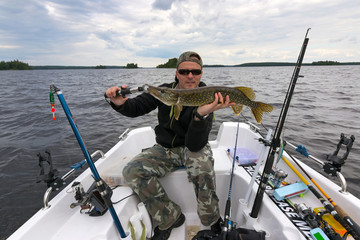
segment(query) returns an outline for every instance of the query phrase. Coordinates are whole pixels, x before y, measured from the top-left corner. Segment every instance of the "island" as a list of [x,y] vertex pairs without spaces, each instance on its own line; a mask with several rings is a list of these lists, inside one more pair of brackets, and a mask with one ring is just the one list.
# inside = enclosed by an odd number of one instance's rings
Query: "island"
[[1,61],[0,64],[0,70],[30,70],[33,68],[29,66],[29,64],[22,62],[18,60],[14,60],[12,61],[7,61],[9,62]]

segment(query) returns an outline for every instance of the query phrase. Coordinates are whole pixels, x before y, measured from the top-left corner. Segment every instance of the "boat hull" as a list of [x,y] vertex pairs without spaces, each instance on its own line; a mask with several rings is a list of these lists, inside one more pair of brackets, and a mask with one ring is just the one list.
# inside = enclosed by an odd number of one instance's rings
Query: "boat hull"
[[[75,201],[71,186],[76,181],[81,183],[86,190],[94,181],[88,168],[49,202],[50,207],[46,209],[41,209],[9,238],[10,240],[21,239],[93,239],[121,239],[109,212],[100,217],[92,217],[80,212],[79,207],[69,208]],[[258,218],[254,219],[249,217],[258,187],[257,180],[251,188],[249,200],[245,200],[250,181],[254,171],[255,166],[241,166],[235,165],[231,197],[231,217],[237,226],[266,231],[266,239],[311,239],[309,226],[300,217],[288,202],[276,200],[272,195],[273,190],[269,186],[263,199]],[[143,149],[152,146],[155,142],[154,130],[148,126],[130,131],[125,138],[121,140],[101,158],[96,161],[95,165],[100,175],[109,185],[123,183],[121,172],[124,165]],[[195,195],[192,184],[188,182],[185,169],[179,169],[160,180],[168,194],[181,208],[186,217],[186,221],[184,225],[173,230],[170,239],[187,239],[189,232],[195,232],[209,227],[202,226],[197,215]],[[220,200],[220,209],[224,211],[228,193],[232,162],[232,156],[228,153],[228,149],[233,148],[236,136],[237,123],[229,122],[221,124],[216,140],[210,141],[215,161],[214,167],[216,174],[217,194]],[[310,167],[300,162],[301,166],[307,171],[333,200],[347,212],[360,212],[360,200],[349,193],[340,193],[340,187]],[[139,200],[129,187],[123,185],[113,190],[112,201],[115,202],[125,197],[130,196],[119,203],[114,204],[114,208],[125,231],[130,233],[130,218],[139,213],[138,206]],[[250,128],[249,124],[239,123],[238,146],[247,149],[256,155],[259,159],[266,158],[268,147],[264,147],[258,140],[261,136]],[[306,192],[304,196],[291,198],[292,203],[304,203],[311,208],[322,207],[320,201],[310,192]],[[286,181],[293,183],[301,181],[281,159],[276,166],[288,174]],[[357,222],[360,222],[359,214],[350,217]],[[293,164],[291,159],[285,152],[284,156]]]

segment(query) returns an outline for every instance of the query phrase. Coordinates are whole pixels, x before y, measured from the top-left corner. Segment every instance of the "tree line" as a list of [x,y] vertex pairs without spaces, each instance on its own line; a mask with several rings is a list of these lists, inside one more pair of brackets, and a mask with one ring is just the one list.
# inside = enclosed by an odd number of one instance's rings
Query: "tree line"
[[172,58],[168,60],[169,61],[163,64],[158,65],[156,68],[176,68],[177,62],[177,58]]
[[[262,67],[270,66],[268,67],[276,66],[295,66],[296,64],[297,63],[285,62],[249,62],[251,63],[246,63],[235,65],[218,65],[220,64],[214,65],[204,65],[204,67]],[[303,63],[303,65],[355,65],[360,65],[360,63],[358,62],[348,62],[340,63],[342,62],[332,61],[327,60],[325,61],[318,61],[310,63]],[[177,58],[170,58],[166,63],[156,66],[156,68],[176,68],[177,62]]]
[[31,70],[32,68],[29,64],[22,62],[18,60],[14,60],[12,61],[6,61],[8,62],[2,61],[0,63],[0,70]]

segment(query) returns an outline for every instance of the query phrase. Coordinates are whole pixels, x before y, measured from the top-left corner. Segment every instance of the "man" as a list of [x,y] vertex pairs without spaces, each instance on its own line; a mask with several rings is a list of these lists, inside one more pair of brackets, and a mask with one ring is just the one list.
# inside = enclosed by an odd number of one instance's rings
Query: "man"
[[[169,199],[158,179],[176,170],[181,166],[185,166],[189,178],[193,182],[198,204],[198,215],[203,225],[211,227],[212,231],[221,232],[220,225],[222,221],[220,216],[215,183],[214,162],[208,138],[212,125],[213,111],[235,105],[230,102],[229,96],[223,97],[220,93],[216,93],[214,102],[209,104],[197,107],[183,107],[178,120],[174,119],[172,107],[166,105],[148,93],[144,93],[132,99],[128,99],[128,97],[116,96],[116,91],[121,89],[118,87],[111,87],[105,92],[110,99],[111,105],[115,110],[128,117],[135,117],[143,115],[157,108],[159,124],[155,127],[156,139],[157,144],[141,153],[132,159],[123,170],[123,175],[128,184],[144,203],[149,213],[152,217],[155,228],[153,239],[168,239],[172,229],[180,226],[185,222],[185,217],[176,203]],[[199,54],[189,51],[181,54],[178,60],[175,81],[169,84],[164,84],[160,86],[178,89],[190,89],[206,86],[201,80],[203,63]]]

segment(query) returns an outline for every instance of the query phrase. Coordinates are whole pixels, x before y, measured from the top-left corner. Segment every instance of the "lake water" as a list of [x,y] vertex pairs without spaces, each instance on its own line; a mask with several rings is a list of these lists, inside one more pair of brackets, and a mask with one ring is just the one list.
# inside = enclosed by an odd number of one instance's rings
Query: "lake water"
[[[55,169],[59,171],[61,176],[67,172],[72,164],[81,161],[84,157],[58,100],[55,95],[56,121],[52,120],[51,108],[49,102],[49,86],[52,82],[61,89],[90,153],[99,149],[106,153],[118,140],[118,136],[126,129],[147,126],[155,127],[157,120],[155,111],[145,116],[134,119],[125,117],[112,110],[102,95],[109,86],[126,84],[134,88],[147,83],[153,85],[170,82],[174,79],[174,69],[111,69],[93,70],[43,70],[21,71],[0,71],[0,217],[0,238],[5,239],[42,207],[42,199],[47,186],[43,183],[35,183],[40,171],[37,154],[50,149]],[[324,161],[327,155],[334,151],[342,133],[347,136],[354,135],[356,139],[346,164],[341,169],[348,181],[349,191],[360,198],[359,174],[360,146],[359,142],[360,130],[360,66],[303,66],[300,73],[305,78],[299,78],[291,104],[284,130],[284,139],[296,145],[300,144],[305,145],[310,154]],[[259,100],[273,105],[275,110],[269,114],[263,114],[263,124],[268,128],[275,128],[294,68],[290,67],[252,67],[248,68],[205,68],[202,80],[209,85],[244,86],[253,88]],[[211,140],[215,139],[217,131],[222,121],[239,121],[230,108],[216,112],[216,118],[211,135]],[[321,172],[321,167],[312,161],[296,154],[300,159]],[[255,123],[249,109],[245,107],[242,114]]]

